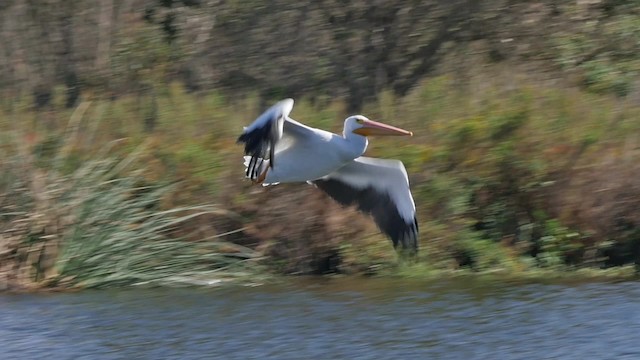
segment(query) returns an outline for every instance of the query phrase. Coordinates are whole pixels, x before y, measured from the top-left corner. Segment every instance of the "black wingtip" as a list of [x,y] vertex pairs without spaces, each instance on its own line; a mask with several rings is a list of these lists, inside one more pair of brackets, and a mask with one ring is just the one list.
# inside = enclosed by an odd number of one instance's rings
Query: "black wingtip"
[[328,195],[341,204],[347,206],[355,204],[360,211],[372,215],[376,224],[380,229],[384,233],[390,238],[396,251],[403,257],[411,257],[416,255],[418,251],[418,226],[417,219],[414,217],[412,221],[408,221],[402,217],[388,195],[379,193],[374,189],[370,187],[363,189],[357,189],[344,183],[334,179],[320,179],[312,182],[316,187],[326,192]]
[[410,259],[416,257],[418,252],[419,247],[418,240],[419,233],[418,228],[419,228],[416,217],[411,224],[407,223],[405,224],[404,231],[398,232],[391,235],[392,240],[395,248],[397,252],[402,259]]

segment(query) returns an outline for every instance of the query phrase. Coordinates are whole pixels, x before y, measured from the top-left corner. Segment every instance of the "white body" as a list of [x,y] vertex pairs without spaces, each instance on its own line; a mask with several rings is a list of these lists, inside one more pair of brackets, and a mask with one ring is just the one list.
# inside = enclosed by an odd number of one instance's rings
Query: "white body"
[[293,182],[304,182],[319,179],[336,170],[363,154],[366,148],[366,138],[362,137],[364,141],[357,147],[342,137],[327,131],[311,128],[288,119],[289,123],[294,125],[300,133],[286,132],[281,141],[276,147],[275,156],[278,164],[268,171],[264,183],[267,184]]

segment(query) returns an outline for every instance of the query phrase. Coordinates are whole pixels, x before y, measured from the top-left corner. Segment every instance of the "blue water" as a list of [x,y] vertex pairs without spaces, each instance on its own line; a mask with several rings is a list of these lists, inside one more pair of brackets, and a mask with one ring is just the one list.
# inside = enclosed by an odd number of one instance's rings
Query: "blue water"
[[640,282],[545,285],[541,284],[515,285],[496,283],[455,282],[421,283],[392,280],[352,279],[295,282],[287,285],[212,289],[142,289],[90,291],[71,293],[0,295],[0,357],[4,359],[232,359],[602,359],[640,359]]

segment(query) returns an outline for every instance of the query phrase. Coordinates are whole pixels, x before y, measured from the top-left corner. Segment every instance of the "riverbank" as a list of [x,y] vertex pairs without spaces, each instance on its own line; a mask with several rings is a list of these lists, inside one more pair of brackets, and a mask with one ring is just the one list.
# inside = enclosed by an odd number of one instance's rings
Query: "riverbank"
[[[148,134],[141,123],[119,121],[140,115],[135,99],[87,100],[71,112],[61,109],[45,113],[26,109],[4,114],[2,219],[3,271],[24,284],[83,284],[90,287],[93,281],[118,285],[179,272],[217,271],[231,267],[262,266],[275,274],[367,273],[381,264],[394,264],[397,260],[390,244],[367,217],[339,206],[308,185],[282,185],[269,189],[255,188],[242,181],[241,150],[234,143],[236,130],[259,114],[258,99],[245,98],[243,111],[217,93],[197,97],[186,94],[178,84],[158,99],[160,114],[158,129]],[[418,209],[421,252],[417,261],[437,270],[469,269],[480,272],[496,269],[518,272],[575,267],[605,268],[637,262],[635,228],[620,228],[620,220],[632,223],[640,190],[633,174],[639,171],[639,149],[633,145],[640,130],[636,117],[640,109],[613,97],[595,95],[573,89],[548,89],[531,82],[514,89],[502,87],[501,79],[481,80],[491,90],[464,99],[453,81],[444,77],[431,79],[405,98],[396,98],[385,92],[362,112],[413,131],[416,135],[403,143],[374,138],[369,155],[401,159],[407,167]],[[312,125],[337,131],[345,114],[340,102],[317,104],[301,99],[294,109],[295,116]],[[288,211],[290,204],[306,204],[295,212]],[[47,115],[51,125],[45,126],[36,119]]]
[[[70,113],[62,109],[48,112],[52,129],[35,120],[46,114],[31,109],[5,114],[3,143],[2,244],[3,270],[21,284],[83,284],[127,284],[151,277],[202,271],[260,266],[276,274],[366,273],[397,261],[389,241],[382,236],[368,218],[336,204],[311,187],[303,185],[281,185],[271,189],[255,188],[242,181],[241,150],[234,143],[237,128],[251,121],[260,111],[256,99],[245,99],[245,112],[215,93],[197,97],[185,94],[177,84],[157,99],[162,110],[158,129],[151,134],[132,121],[115,126],[123,117],[136,118],[136,103],[126,98],[114,101],[88,100]],[[479,272],[498,270],[521,272],[581,267],[602,268],[630,264],[637,258],[635,228],[620,228],[619,221],[632,221],[640,190],[632,175],[640,170],[636,142],[638,108],[619,104],[619,100],[569,89],[552,91],[529,83],[516,90],[503,88],[495,79],[490,91],[468,98],[461,107],[460,94],[446,77],[432,79],[403,99],[384,94],[363,113],[414,131],[415,137],[403,143],[375,138],[369,155],[403,160],[409,172],[421,230],[421,253],[416,261],[437,270],[468,269]],[[337,130],[345,114],[339,103],[316,105],[302,99],[294,109],[295,116],[312,125]],[[290,205],[303,203],[295,212],[288,211]]]
[[[0,88],[0,284],[6,288],[119,287],[165,279],[198,279],[203,282],[270,274],[278,275],[368,274],[377,276],[438,276],[449,273],[577,274],[572,269],[625,272],[640,265],[640,33],[637,32],[638,4],[622,1],[516,3],[500,1],[409,4],[387,3],[374,7],[311,2],[306,8],[281,3],[282,8],[255,1],[273,13],[254,19],[255,7],[174,5],[140,9],[133,1],[112,15],[118,26],[86,29],[89,2],[61,8],[61,20],[49,23],[25,19],[25,27],[47,25],[68,48],[63,57],[55,51],[49,57],[31,52],[56,46],[34,46],[52,40],[17,31],[22,15],[47,16],[35,4],[12,4],[1,13],[26,58],[6,62],[1,54],[21,53],[10,49],[0,53],[0,71],[13,70]],[[268,188],[255,187],[243,180],[242,148],[234,142],[243,126],[248,125],[268,105],[284,97],[295,97],[294,118],[308,125],[341,133],[343,120],[354,112],[413,131],[413,138],[372,139],[367,155],[404,161],[417,207],[418,222],[421,230],[417,266],[405,273],[389,241],[378,231],[370,218],[344,208],[307,184],[284,184]],[[298,43],[318,43],[312,49],[294,46],[282,52],[281,32],[300,33]],[[102,46],[94,63],[90,47],[76,44],[100,37],[86,35],[102,28]],[[39,78],[31,59],[48,59],[51,71]],[[177,25],[173,40],[158,21],[173,18]],[[280,17],[281,10],[293,6],[287,17]],[[302,23],[305,33],[289,28]],[[283,24],[272,33],[271,24]]]

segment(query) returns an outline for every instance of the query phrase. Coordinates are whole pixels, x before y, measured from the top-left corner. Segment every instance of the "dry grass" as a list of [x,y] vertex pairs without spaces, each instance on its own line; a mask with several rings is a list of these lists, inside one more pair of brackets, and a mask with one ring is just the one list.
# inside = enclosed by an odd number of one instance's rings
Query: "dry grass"
[[[261,111],[255,96],[230,100],[217,93],[189,94],[174,83],[158,95],[157,124],[153,133],[144,132],[145,109],[134,99],[98,100],[74,110],[53,109],[47,116],[54,126],[50,129],[42,125],[42,113],[18,107],[2,116],[3,140],[2,196],[3,263],[18,283],[81,283],[94,286],[168,279],[175,273],[219,271],[237,265],[256,269],[255,257],[266,256],[262,263],[282,273],[320,273],[328,271],[372,271],[397,263],[390,242],[380,235],[370,219],[342,208],[306,184],[260,188],[242,182],[241,150],[235,143],[235,135]],[[634,262],[638,222],[632,210],[637,204],[638,123],[634,120],[640,111],[632,102],[569,88],[553,88],[523,76],[516,87],[507,73],[489,69],[470,78],[466,88],[447,76],[429,79],[402,98],[382,92],[377,102],[365,104],[364,115],[415,131],[412,139],[373,139],[368,155],[401,159],[409,171],[422,231],[420,261],[433,269],[453,270],[468,266],[478,270],[499,269],[522,271],[555,263],[560,270],[566,261],[597,266]],[[346,114],[343,102],[298,100],[292,116],[306,123],[339,132]],[[112,142],[126,133],[126,140]],[[200,208],[202,203],[219,205]]]
[[209,283],[255,274],[259,254],[251,249],[227,242],[222,234],[192,241],[185,241],[175,235],[175,229],[187,222],[204,215],[222,218],[233,218],[238,216],[212,205],[195,205],[162,209],[160,203],[173,186],[145,185],[144,168],[139,158],[145,149],[144,143],[122,158],[113,149],[119,142],[112,142],[76,164],[69,164],[72,147],[79,142],[78,135],[82,117],[88,106],[85,102],[74,112],[65,132],[63,145],[50,156],[45,167],[40,166],[36,155],[15,138],[12,145],[4,144],[9,154],[0,165],[4,174],[0,199],[0,287],[28,289],[46,286],[71,286],[96,287],[142,283]]

